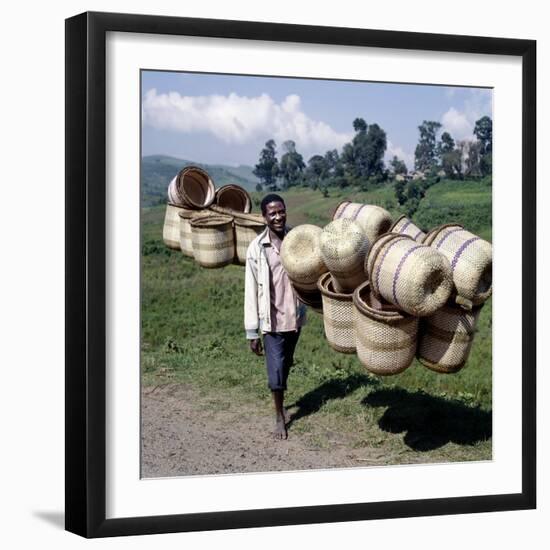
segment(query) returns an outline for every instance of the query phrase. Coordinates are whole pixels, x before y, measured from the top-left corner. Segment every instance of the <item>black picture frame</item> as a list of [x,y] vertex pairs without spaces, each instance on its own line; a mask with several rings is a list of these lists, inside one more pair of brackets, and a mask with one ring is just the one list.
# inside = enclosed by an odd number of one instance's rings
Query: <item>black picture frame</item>
[[[85,537],[99,537],[331,522],[528,509],[536,507],[536,198],[536,41],[527,40],[265,23],[105,13],[84,13],[66,20],[66,404],[66,530]],[[106,332],[106,62],[106,35],[109,31],[337,45],[516,56],[522,61],[522,352],[522,489],[520,493],[386,502],[329,505],[106,519]]]

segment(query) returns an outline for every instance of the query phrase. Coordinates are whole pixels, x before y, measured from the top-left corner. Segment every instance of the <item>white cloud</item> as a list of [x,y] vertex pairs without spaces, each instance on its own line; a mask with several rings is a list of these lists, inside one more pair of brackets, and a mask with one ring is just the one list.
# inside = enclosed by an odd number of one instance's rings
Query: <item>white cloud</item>
[[406,165],[408,170],[414,169],[414,154],[407,152],[401,147],[392,143],[389,139],[387,142],[387,147],[385,157],[385,161],[388,166],[390,161],[392,160],[393,156],[397,156],[399,159],[404,161]]
[[276,103],[267,93],[254,97],[240,96],[234,93],[228,95],[184,96],[176,92],[158,94],[156,89],[151,89],[145,93],[142,105],[143,123],[154,128],[184,133],[203,132],[209,133],[227,144],[244,144],[274,138],[279,146],[284,141],[290,139],[296,142],[298,151],[306,157],[314,153],[324,153],[327,149],[340,148],[352,138],[353,134],[338,132],[324,122],[312,119],[302,111],[301,100],[298,95],[289,95],[280,103]]
[[448,131],[455,141],[460,140],[474,140],[473,130],[475,126],[475,122],[485,115],[492,116],[492,94],[491,90],[481,89],[470,89],[468,95],[461,107],[451,107],[441,118],[442,127],[441,132]]

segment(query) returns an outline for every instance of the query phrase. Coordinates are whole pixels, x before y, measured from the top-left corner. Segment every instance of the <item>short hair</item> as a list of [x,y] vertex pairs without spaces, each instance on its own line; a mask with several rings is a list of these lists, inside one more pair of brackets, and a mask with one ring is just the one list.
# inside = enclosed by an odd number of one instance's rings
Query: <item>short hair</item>
[[272,202],[281,202],[286,207],[285,203],[282,197],[276,194],[272,193],[267,195],[262,199],[260,206],[262,214],[263,215],[265,215],[266,211],[267,205]]

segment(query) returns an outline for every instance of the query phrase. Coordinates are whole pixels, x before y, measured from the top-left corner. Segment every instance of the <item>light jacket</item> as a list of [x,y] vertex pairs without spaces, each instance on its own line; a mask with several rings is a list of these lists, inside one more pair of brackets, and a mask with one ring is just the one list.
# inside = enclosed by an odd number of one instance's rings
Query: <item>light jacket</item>
[[[272,332],[271,315],[270,270],[264,247],[271,244],[268,233],[269,229],[267,228],[251,242],[247,250],[245,272],[244,324],[247,339],[254,339],[259,338],[259,332]],[[299,325],[303,325],[305,320],[306,306],[296,298],[296,320]]]

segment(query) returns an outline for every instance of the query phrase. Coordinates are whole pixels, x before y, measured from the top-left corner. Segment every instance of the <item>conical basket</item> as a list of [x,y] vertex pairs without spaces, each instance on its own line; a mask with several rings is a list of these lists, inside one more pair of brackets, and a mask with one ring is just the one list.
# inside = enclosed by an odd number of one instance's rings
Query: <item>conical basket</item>
[[470,311],[466,311],[455,304],[449,303],[429,317],[420,320],[420,333],[417,354],[418,359],[425,367],[440,373],[454,373],[463,368],[468,359],[473,342],[479,316],[482,306],[475,307]]
[[219,206],[233,211],[247,213],[251,211],[252,202],[249,193],[243,188],[234,184],[229,184],[224,186],[223,186],[216,190],[215,195],[214,203]]
[[393,220],[390,213],[382,207],[375,205],[370,205],[348,201],[342,201],[336,208],[332,219],[350,219],[357,222],[361,227],[365,233],[370,243],[372,243],[382,234],[388,232]]
[[427,234],[420,229],[408,218],[404,214],[398,218],[394,224],[390,227],[389,232],[394,233],[403,234],[407,235],[411,237],[416,241],[422,243],[425,236]]
[[369,242],[363,230],[357,222],[344,218],[333,221],[324,227],[320,237],[320,249],[325,264],[332,275],[332,283],[336,292],[345,293],[352,293],[358,285],[367,279],[364,270],[364,262],[369,246]]
[[189,210],[175,204],[168,203],[166,207],[163,229],[163,240],[166,246],[172,249],[179,250],[180,248],[180,212],[189,212]]
[[318,287],[322,295],[323,313],[323,318],[325,335],[330,346],[335,350],[342,353],[355,353],[355,333],[353,309],[353,295],[350,293],[346,294],[337,292],[334,290],[332,277],[330,273],[325,273],[318,279]]
[[280,254],[282,264],[290,280],[294,287],[303,290],[308,291],[317,290],[317,282],[321,274],[325,273],[327,270],[322,257],[320,247],[320,237],[322,230],[320,227],[309,224],[304,224],[295,227],[288,232],[281,245]]
[[369,282],[365,282],[356,289],[353,296],[357,356],[364,367],[369,371],[378,375],[394,375],[402,372],[411,365],[414,358],[417,345],[419,319],[398,310],[390,306],[380,306],[380,302],[372,295]]
[[390,233],[382,236],[374,243],[367,257],[365,264],[371,285],[371,292],[410,314],[419,317],[430,315],[443,306],[448,300],[453,287],[450,265],[445,256],[432,248],[416,242],[409,236]]
[[245,265],[246,261],[246,256],[248,247],[253,240],[266,228],[263,218],[259,217],[256,221],[234,217],[234,221],[236,252],[236,262],[241,265]]
[[198,216],[191,219],[190,223],[192,230],[192,240],[194,256],[196,262],[203,267],[210,268],[220,268],[233,262],[235,254],[235,245],[233,229],[233,221],[231,217],[211,214],[213,215]]
[[168,199],[171,203],[191,209],[199,209],[206,208],[211,205],[215,197],[215,187],[212,180],[206,171],[198,167],[192,166],[187,166],[178,173],[171,181],[168,188]]
[[449,224],[432,229],[425,237],[424,244],[428,245],[446,256],[450,262],[453,281],[456,291],[456,302],[466,309],[484,303],[492,293],[492,245],[474,234],[464,229],[461,225]]

